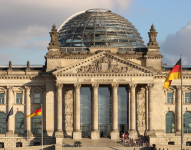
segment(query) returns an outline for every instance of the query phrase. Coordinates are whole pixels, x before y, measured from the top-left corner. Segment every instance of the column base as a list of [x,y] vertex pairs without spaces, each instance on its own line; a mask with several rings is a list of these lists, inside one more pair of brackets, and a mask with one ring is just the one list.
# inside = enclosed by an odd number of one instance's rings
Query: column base
[[177,136],[181,136],[181,131],[176,131],[175,135]]
[[110,136],[112,140],[118,140],[119,138],[119,131],[115,130],[117,131],[112,131],[110,132]]
[[62,150],[62,144],[55,144],[55,150]]
[[[33,135],[34,134],[30,131],[32,130],[28,130],[28,137],[32,137]],[[24,134],[26,137],[27,135],[27,129]]]
[[92,131],[91,134],[91,139],[97,140],[100,139],[100,132],[98,131]]
[[74,131],[73,134],[73,139],[76,140],[81,140],[82,139],[82,135],[81,131]]
[[63,138],[63,131],[62,130],[60,131],[56,131],[55,133],[55,137],[58,138]]
[[146,132],[146,136],[155,136],[155,131],[153,130],[149,130]]
[[10,131],[6,132],[6,137],[13,137],[13,130],[8,130]]
[[129,138],[130,138],[133,139],[131,138],[136,139],[138,136],[138,134],[136,130],[130,130],[129,133]]

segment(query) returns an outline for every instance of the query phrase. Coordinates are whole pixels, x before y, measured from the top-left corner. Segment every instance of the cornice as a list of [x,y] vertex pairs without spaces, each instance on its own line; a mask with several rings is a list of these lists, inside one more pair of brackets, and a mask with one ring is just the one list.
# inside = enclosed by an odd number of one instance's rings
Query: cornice
[[15,80],[24,79],[37,79],[50,78],[54,78],[54,76],[50,74],[51,75],[45,75],[47,76],[42,75],[44,76],[40,75],[4,75],[0,76],[0,79],[17,79]]
[[69,74],[65,73],[66,74],[57,74],[54,76],[59,77],[153,77],[154,75],[153,73],[149,73],[135,74],[119,73],[75,73],[71,74],[73,73]]

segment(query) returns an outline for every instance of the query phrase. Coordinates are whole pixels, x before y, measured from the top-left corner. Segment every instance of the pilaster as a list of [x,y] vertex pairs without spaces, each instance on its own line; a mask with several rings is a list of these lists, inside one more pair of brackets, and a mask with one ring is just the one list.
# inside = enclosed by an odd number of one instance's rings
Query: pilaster
[[[26,96],[25,94],[26,98],[26,116],[31,115],[31,104],[30,93],[31,87],[29,87],[25,86],[25,92]],[[27,126],[26,130],[28,130],[29,137],[30,136],[32,136],[31,127],[31,117],[27,117],[26,120],[26,128]]]
[[135,139],[138,135],[137,136],[136,123],[136,105],[135,92],[137,84],[133,83],[131,83],[130,85],[129,83],[131,93],[130,91],[130,121],[131,119],[130,126],[130,130],[129,134],[130,138],[134,138]]
[[155,134],[153,122],[152,118],[153,119],[152,115],[153,111],[152,106],[152,89],[154,85],[153,83],[149,83],[148,85],[147,83],[148,89],[148,127],[147,136],[154,136]]
[[82,137],[82,134],[80,128],[80,92],[81,84],[77,83],[78,84],[74,84],[75,92],[75,109],[74,107],[75,111],[75,115],[74,120],[75,118],[74,130],[73,135],[73,139],[78,139],[79,141]]
[[92,118],[93,116],[92,120],[93,120],[92,126],[91,139],[99,139],[100,137],[99,131],[98,128],[98,92],[99,84],[95,83],[96,84],[92,84],[93,94],[93,105]]
[[[7,86],[8,92],[8,101],[7,105],[8,103],[7,108],[7,116],[12,107],[14,102],[13,99],[13,87],[11,86]],[[8,132],[6,132],[6,136],[9,137],[9,136],[13,136],[13,127],[14,119],[12,114],[10,117],[9,115],[9,119],[7,123],[8,124],[7,128],[8,126]],[[13,110],[14,112],[14,109]]]
[[57,88],[57,130],[55,134],[56,140],[56,144],[60,144],[57,139],[59,138],[63,138],[62,122],[62,90],[63,84],[56,84]]
[[113,84],[111,85],[112,89],[112,131],[110,133],[111,139],[116,140],[119,138],[118,123],[118,99],[117,92],[119,84]]

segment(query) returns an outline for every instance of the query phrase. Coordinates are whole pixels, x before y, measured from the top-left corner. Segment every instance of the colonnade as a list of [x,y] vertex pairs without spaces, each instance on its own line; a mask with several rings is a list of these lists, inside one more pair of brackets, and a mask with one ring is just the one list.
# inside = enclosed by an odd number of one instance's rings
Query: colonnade
[[[77,83],[79,84],[74,84],[74,91],[75,95],[74,104],[74,124],[73,139],[80,139],[82,138],[82,134],[80,128],[80,92],[81,84]],[[112,92],[112,130],[110,133],[111,139],[116,139],[119,137],[118,124],[118,100],[117,91],[119,84],[111,84]],[[91,139],[99,139],[100,137],[98,129],[98,90],[99,84],[96,83],[91,85],[93,90],[92,91],[93,95],[92,98],[93,98],[92,102],[93,106],[92,117],[92,126]],[[130,89],[130,124],[129,129],[130,127],[130,133],[129,133],[131,137],[135,137],[137,136],[136,125],[136,102],[135,97],[136,99],[135,92],[137,84],[131,83],[133,84],[126,85],[131,88]],[[62,111],[62,107],[61,103],[62,95],[61,88],[63,84],[58,84],[57,87],[58,98],[57,103],[57,131],[60,131],[62,126],[62,121],[61,123],[62,117],[62,113],[59,112]]]

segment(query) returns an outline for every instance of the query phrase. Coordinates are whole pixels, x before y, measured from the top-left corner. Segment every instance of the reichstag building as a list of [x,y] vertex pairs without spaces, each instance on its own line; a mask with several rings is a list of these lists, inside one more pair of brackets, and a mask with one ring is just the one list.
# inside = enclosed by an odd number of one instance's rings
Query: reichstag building
[[[79,140],[87,137],[93,140],[104,138],[109,138],[115,140],[119,139],[121,133],[127,132],[130,137],[135,139],[142,136],[148,136],[151,144],[166,145],[170,142],[180,146],[181,140],[181,101],[180,103],[181,95],[180,80],[173,80],[171,87],[168,91],[163,88],[163,84],[172,67],[164,67],[161,60],[163,57],[160,52],[160,48],[157,42],[157,33],[154,25],[151,25],[150,31],[144,31],[148,33],[149,43],[145,45],[137,29],[128,20],[117,14],[113,13],[109,10],[99,9],[92,9],[78,13],[74,15],[64,22],[58,30],[55,23],[49,33],[51,38],[45,58],[45,64],[42,66],[31,66],[29,61],[24,66],[16,66],[10,61],[8,66],[1,66],[0,71],[0,146],[7,148],[12,146],[13,136],[13,130],[15,146],[21,144],[24,148],[27,144],[26,136],[28,131],[29,145],[37,145],[41,144],[42,125],[37,124],[41,121],[41,116],[26,118],[26,116],[31,114],[42,105],[44,144],[58,144],[63,142],[67,138],[71,138],[75,140]],[[183,68],[183,95],[184,133],[184,143],[191,141],[191,103],[190,99],[191,85],[191,75],[190,68]],[[13,113],[6,124],[6,117],[13,105]]]

